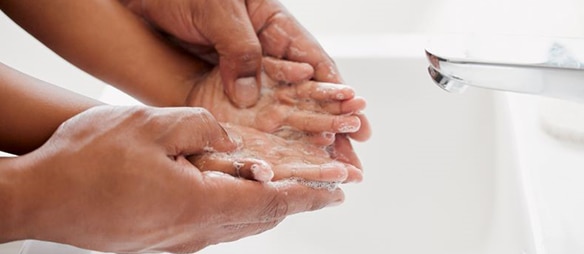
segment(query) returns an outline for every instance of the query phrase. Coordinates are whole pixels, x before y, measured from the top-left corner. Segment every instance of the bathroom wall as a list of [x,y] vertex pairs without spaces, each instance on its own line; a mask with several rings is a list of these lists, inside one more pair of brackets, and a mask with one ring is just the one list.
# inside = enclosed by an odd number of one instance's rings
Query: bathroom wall
[[327,0],[313,1],[307,0],[280,0],[315,36],[335,34],[376,34],[399,33],[498,33],[531,34],[557,36],[584,36],[583,19],[584,2],[577,0],[462,0],[381,0],[345,1]]
[[[374,0],[349,1],[327,0],[314,1],[310,0],[280,0],[294,15],[318,40],[328,36],[397,34],[412,33],[417,34],[475,32],[536,34],[570,36],[584,36],[582,10],[584,10],[584,2],[576,0],[493,0],[489,1],[475,0]],[[88,96],[98,96],[103,83],[80,71],[57,56],[17,26],[0,12],[0,30],[2,35],[0,41],[0,61],[32,75]]]

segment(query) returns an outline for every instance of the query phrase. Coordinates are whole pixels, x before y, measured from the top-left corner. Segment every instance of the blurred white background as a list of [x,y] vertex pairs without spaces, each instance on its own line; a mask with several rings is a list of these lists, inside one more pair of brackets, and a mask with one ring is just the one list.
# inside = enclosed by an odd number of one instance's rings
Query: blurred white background
[[[372,0],[350,1],[326,0],[315,1],[307,0],[280,0],[293,14],[319,41],[331,37],[361,35],[374,37],[363,37],[374,40],[376,35],[399,34],[472,33],[500,33],[563,36],[584,36],[583,24],[584,2],[577,0],[422,0]],[[0,61],[22,71],[39,78],[83,94],[97,98],[103,84],[73,67],[51,52],[2,14],[0,18]],[[357,43],[354,48],[359,51]]]
[[[356,1],[334,0],[280,0],[316,38],[326,43],[324,48],[331,49],[333,59],[340,55],[350,55],[351,50],[357,51],[367,48],[375,52],[378,47],[370,47],[378,44],[384,36],[414,35],[415,43],[399,43],[390,45],[394,50],[404,52],[408,55],[422,54],[423,38],[435,33],[492,33],[561,36],[584,36],[584,1],[578,0],[403,0],[364,0]],[[100,98],[104,84],[74,67],[50,51],[3,15],[0,15],[0,61],[28,74],[93,98]],[[0,245],[0,253],[17,253],[19,243]],[[343,40],[352,41],[349,45],[336,50],[334,40]]]

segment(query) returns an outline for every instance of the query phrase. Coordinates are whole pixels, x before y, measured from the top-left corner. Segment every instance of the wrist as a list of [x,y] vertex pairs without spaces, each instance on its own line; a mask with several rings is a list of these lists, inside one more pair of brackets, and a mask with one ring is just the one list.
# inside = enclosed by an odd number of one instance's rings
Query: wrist
[[22,160],[18,157],[0,157],[0,230],[0,243],[22,240],[26,238],[23,231],[24,228],[22,223],[26,220],[23,219],[23,200],[21,187],[23,170],[20,166],[19,160]]

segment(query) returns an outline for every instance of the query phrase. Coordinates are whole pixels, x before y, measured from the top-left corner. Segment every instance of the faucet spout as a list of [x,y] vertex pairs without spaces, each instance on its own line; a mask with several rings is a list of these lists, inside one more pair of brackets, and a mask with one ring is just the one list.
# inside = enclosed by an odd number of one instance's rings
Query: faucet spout
[[450,37],[450,43],[434,44],[426,49],[426,56],[429,62],[428,73],[436,84],[443,89],[450,92],[461,93],[468,87],[474,87],[504,91],[541,95],[584,102],[584,64],[578,59],[584,59],[584,39],[543,38],[523,37],[490,37],[485,39],[481,37],[465,37],[463,43],[454,41]]
[[458,81],[456,77],[445,75],[441,73],[434,66],[430,65],[428,68],[428,71],[431,77],[438,86],[443,89],[449,92],[454,93],[463,93],[466,89],[469,86],[463,83],[465,81]]

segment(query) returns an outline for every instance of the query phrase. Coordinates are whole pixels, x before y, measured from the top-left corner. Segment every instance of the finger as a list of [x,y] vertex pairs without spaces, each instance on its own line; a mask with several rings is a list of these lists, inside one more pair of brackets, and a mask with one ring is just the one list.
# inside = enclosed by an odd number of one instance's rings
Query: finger
[[349,133],[349,137],[357,141],[363,142],[367,140],[371,137],[372,134],[371,127],[370,123],[367,117],[362,113],[357,113],[356,116],[359,117],[361,124],[359,131],[353,133]]
[[306,100],[296,101],[286,101],[286,103],[295,105],[297,109],[305,111],[311,111],[320,113],[324,113],[336,115],[351,114],[355,114],[365,109],[366,108],[366,104],[365,100],[361,97],[356,97],[351,99],[343,101],[336,101],[318,102],[310,99]]
[[319,81],[335,83],[343,83],[336,66],[332,60],[312,35],[305,29],[298,22],[278,1],[269,1],[267,4],[262,1],[262,5],[256,9],[250,8],[253,14],[253,23],[257,30],[259,38],[265,52],[269,55],[294,61],[310,64],[315,69],[314,79]]
[[354,98],[355,94],[353,88],[345,85],[327,83],[311,81],[307,81],[302,83],[285,86],[278,86],[275,93],[278,99],[286,101],[291,101],[301,99],[310,99],[320,101],[340,101]]
[[219,63],[219,57],[217,52],[214,47],[210,47],[207,45],[202,45],[190,43],[184,41],[168,35],[167,39],[175,44],[184,50],[188,52],[212,66],[217,66]]
[[257,182],[244,180],[231,177],[232,176],[217,174],[209,171],[203,173],[204,179],[208,186],[215,188],[205,192],[207,197],[215,203],[224,213],[225,220],[231,220],[237,223],[243,221],[257,222],[258,221],[272,221],[284,218],[289,215],[309,211],[317,210],[329,206],[337,205],[343,202],[344,198],[344,194],[342,190],[338,188],[332,189],[323,189],[311,188],[295,180],[285,180],[261,184]]
[[333,144],[335,139],[335,133],[327,132],[322,132],[320,133],[306,133],[303,139],[304,142],[312,144],[319,147],[325,147]]
[[240,223],[233,224],[223,225],[221,231],[220,229],[221,234],[219,242],[231,242],[246,237],[259,234],[272,229],[282,222],[284,218],[280,218],[270,221]]
[[307,132],[322,132],[345,133],[350,133],[358,131],[361,125],[359,117],[348,115],[333,115],[304,111],[295,111],[288,116],[285,120],[285,124],[292,126],[294,128]]
[[361,171],[354,166],[337,161],[333,161],[328,163],[320,164],[297,163],[276,165],[274,168],[275,175],[274,176],[274,180],[279,180],[289,178],[298,178],[310,181],[325,182],[344,182],[348,180],[349,172],[351,172],[352,177],[351,181],[360,181],[362,177],[358,177]]
[[329,147],[329,153],[332,158],[352,165],[362,170],[363,168],[361,163],[358,157],[354,151],[351,143],[349,139],[343,134],[337,134],[335,141],[333,145]]
[[340,110],[340,114],[354,113],[362,111],[366,108],[366,102],[364,98],[362,97],[355,97],[354,99],[348,100],[342,102]]
[[246,7],[243,1],[221,1],[221,8],[214,10],[223,14],[219,15],[219,17],[203,21],[208,23],[206,34],[208,38],[214,46],[219,56],[219,64],[221,76],[223,80],[225,91],[229,98],[239,107],[248,107],[254,105],[259,98],[259,94],[261,86],[260,77],[262,61],[262,51],[260,43],[248,15]]
[[270,164],[262,160],[250,158],[239,158],[222,153],[207,153],[207,154],[189,157],[188,160],[201,171],[218,171],[237,177],[241,177],[245,179],[258,181],[261,182],[267,182],[273,179],[274,173]]
[[230,151],[236,148],[236,144],[231,139],[225,130],[214,118],[208,111],[202,108],[188,107],[180,108],[166,108],[152,109],[149,119],[151,126],[155,126],[155,133],[159,136],[158,141],[166,148],[168,155],[182,155],[186,156],[212,150],[213,151],[225,152]]
[[304,63],[293,62],[274,58],[270,57],[263,57],[263,67],[267,75],[273,80],[278,82],[289,83],[293,84],[301,82],[306,81],[312,78],[314,71],[311,65]]
[[[312,144],[317,147],[325,147],[330,145],[334,143],[335,133],[330,132],[326,132],[314,133],[301,131],[293,128],[289,126],[283,126],[270,133],[286,140],[294,140],[299,141],[302,143],[307,143]],[[328,157],[328,153],[323,151],[321,156]],[[321,154],[317,152],[319,151],[314,151],[314,153]]]

